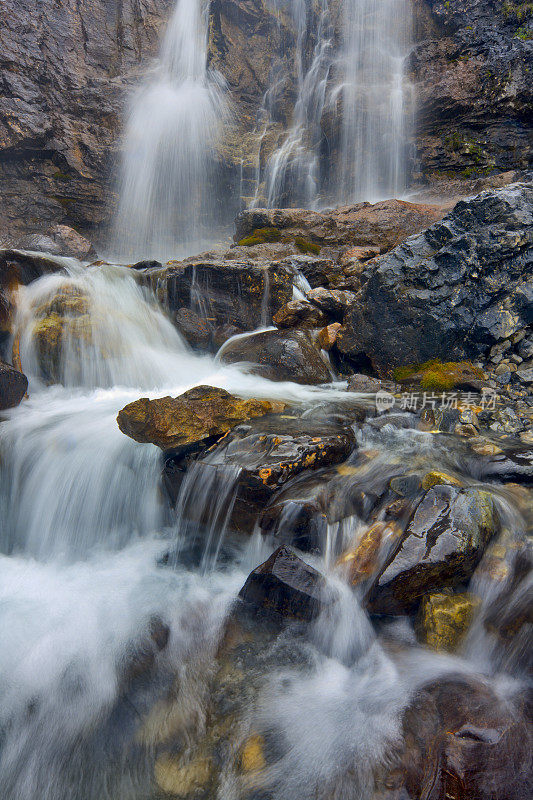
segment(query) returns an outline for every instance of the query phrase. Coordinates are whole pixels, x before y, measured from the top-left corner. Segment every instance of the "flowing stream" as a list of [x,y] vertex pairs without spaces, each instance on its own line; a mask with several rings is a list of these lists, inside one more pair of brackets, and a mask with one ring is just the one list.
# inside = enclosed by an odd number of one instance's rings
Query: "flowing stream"
[[[83,267],[70,261],[66,275],[46,276],[21,290],[17,322],[23,365],[30,378],[29,399],[5,415],[0,427],[2,532],[0,538],[0,782],[3,800],[142,800],[161,797],[154,782],[164,788],[175,774],[161,762],[161,745],[175,729],[187,731],[179,751],[182,755],[205,732],[209,699],[208,687],[226,615],[247,574],[273,550],[259,534],[238,542],[220,558],[234,474],[218,485],[198,481],[193,471],[182,493],[181,516],[171,517],[159,492],[160,450],[134,442],[119,431],[115,420],[118,409],[139,396],[176,395],[199,382],[220,386],[246,396],[284,399],[311,409],[318,403],[348,396],[333,387],[320,389],[266,381],[190,352],[150,295],[121,267]],[[268,797],[283,800],[338,797],[362,800],[370,796],[374,772],[399,740],[401,712],[418,684],[447,672],[492,674],[498,663],[482,635],[461,658],[417,654],[408,625],[396,637],[412,655],[400,662],[372,627],[357,598],[342,581],[332,553],[311,559],[326,575],[336,598],[333,609],[311,626],[308,635],[285,633],[267,648],[274,662],[258,661],[251,670],[259,699],[241,708],[231,724],[244,735],[252,727],[276,732],[282,749],[263,777]],[[67,336],[63,341],[57,383],[43,384],[34,334],[43,307],[60,290],[72,299],[83,297],[83,309],[94,330],[89,343],[76,350]],[[462,459],[434,445],[433,434],[385,428],[360,434],[359,449],[381,449],[383,466],[412,457],[459,471]],[[251,796],[239,777],[236,756],[228,753],[219,765],[217,788],[204,796],[228,800]],[[176,545],[186,534],[187,504],[205,510],[211,522],[197,559]],[[352,535],[360,526],[355,516],[344,537]],[[500,691],[505,698],[510,692],[508,681]]]

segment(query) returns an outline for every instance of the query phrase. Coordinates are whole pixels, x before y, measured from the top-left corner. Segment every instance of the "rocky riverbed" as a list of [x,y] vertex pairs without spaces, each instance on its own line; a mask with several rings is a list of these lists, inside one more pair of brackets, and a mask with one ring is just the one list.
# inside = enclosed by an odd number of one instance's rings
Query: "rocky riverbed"
[[[35,800],[31,781],[39,779],[44,800],[161,799],[217,800],[364,800],[522,800],[531,793],[531,630],[533,431],[533,194],[525,182],[489,190],[447,207],[392,201],[318,213],[301,210],[250,210],[237,216],[234,242],[182,261],[146,262],[123,266],[90,261],[91,245],[63,230],[55,235],[56,255],[15,248],[0,250],[3,361],[0,366],[3,587],[9,648],[22,674],[0,714],[0,767],[9,800]],[[36,590],[30,601],[18,592],[29,575]],[[0,686],[8,686],[9,659],[0,661]],[[60,664],[37,677],[34,663]],[[59,575],[61,588],[47,592]]]

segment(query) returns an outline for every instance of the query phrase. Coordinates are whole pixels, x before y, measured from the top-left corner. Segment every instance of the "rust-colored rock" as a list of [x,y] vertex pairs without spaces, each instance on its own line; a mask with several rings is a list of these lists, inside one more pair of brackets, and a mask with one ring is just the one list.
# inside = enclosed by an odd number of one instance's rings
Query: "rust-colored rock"
[[243,400],[221,389],[209,386],[198,386],[175,398],[169,396],[152,400],[142,398],[127,405],[118,413],[117,422],[121,431],[138,442],[154,444],[164,450],[176,449],[188,445],[218,439],[241,422],[281,409],[283,405],[261,400]]
[[327,326],[320,330],[317,337],[317,343],[321,349],[328,351],[332,349],[336,341],[338,331],[341,327],[341,324],[337,322]]

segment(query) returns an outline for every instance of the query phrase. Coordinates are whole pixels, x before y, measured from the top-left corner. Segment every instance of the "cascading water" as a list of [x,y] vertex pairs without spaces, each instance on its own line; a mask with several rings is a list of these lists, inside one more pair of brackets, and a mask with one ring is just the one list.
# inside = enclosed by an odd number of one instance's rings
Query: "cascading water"
[[335,91],[341,102],[341,134],[337,181],[338,198],[342,202],[369,201],[402,195],[406,191],[408,178],[407,165],[413,107],[412,91],[406,80],[405,63],[411,44],[412,29],[410,0],[343,0],[343,40],[340,65],[341,83]]
[[[214,800],[244,800],[258,775],[242,778],[238,748],[250,731],[262,731],[266,741],[274,738],[273,760],[261,775],[262,786],[274,800],[299,800],[302,796],[368,799],[377,769],[383,767],[401,738],[401,714],[417,686],[438,676],[499,668],[493,647],[480,646],[478,629],[463,660],[420,653],[408,635],[388,641],[375,632],[358,599],[336,570],[333,534],[323,556],[309,558],[327,577],[326,592],[331,601],[304,637],[298,625],[279,635],[257,624],[243,638],[234,668],[223,659],[232,629],[220,640],[230,605],[249,571],[268,556],[273,548],[256,533],[248,543],[241,540],[216,563],[234,494],[236,471],[218,472],[211,483],[192,469],[184,481],[177,520],[167,526],[158,495],[160,456],[155,446],[138,444],[118,431],[116,411],[138,396],[176,395],[198,382],[220,385],[244,396],[280,398],[311,407],[317,401],[348,399],[346,393],[267,381],[189,352],[168,320],[126,269],[109,266],[82,268],[72,263],[68,275],[46,277],[20,290],[17,326],[24,368],[30,375],[30,399],[6,414],[0,426],[2,533],[0,537],[0,781],[3,800],[154,800],[186,780],[173,759],[193,760],[198,777],[214,759],[218,786],[208,796]],[[448,469],[459,468],[449,444],[437,450],[432,434],[385,427],[359,431],[358,454],[381,452],[368,473],[372,485],[390,480],[390,464],[413,458]],[[60,296],[74,303],[92,332],[80,348],[66,335],[58,374],[62,382],[46,387],[35,342],[45,307],[56,315]],[[187,537],[189,508],[204,525],[192,531],[202,544],[197,558],[180,559],[179,537]],[[511,509],[508,526],[520,526],[520,515]],[[361,528],[356,514],[344,535]]]
[[213,241],[216,210],[212,188],[215,165],[214,149],[221,126],[229,111],[223,79],[207,67],[208,0],[178,0],[174,13],[164,36],[158,65],[153,76],[149,76],[133,98],[124,137],[118,208],[112,248],[119,259],[139,260],[145,258],[158,258],[162,260],[199,250]]

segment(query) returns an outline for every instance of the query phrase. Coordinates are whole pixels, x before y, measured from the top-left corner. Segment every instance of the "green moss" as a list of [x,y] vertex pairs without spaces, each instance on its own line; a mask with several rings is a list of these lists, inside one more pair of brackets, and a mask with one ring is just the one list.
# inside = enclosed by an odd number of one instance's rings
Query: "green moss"
[[251,234],[245,237],[238,242],[238,246],[254,246],[260,244],[276,242],[281,241],[281,233],[278,228],[268,227],[255,229]]
[[301,253],[317,255],[319,254],[321,249],[319,245],[307,240],[302,237],[295,237],[294,243],[297,248]]
[[66,182],[72,180],[71,176],[58,170],[54,173],[53,178],[56,181]]
[[523,41],[527,41],[533,38],[533,30],[526,28],[526,26],[523,26],[517,30],[514,37],[521,39]]
[[507,0],[503,3],[502,10],[502,14],[507,21],[520,23],[527,20],[533,16],[533,2],[527,2],[517,3]]
[[442,362],[436,358],[423,363],[407,365],[396,369],[393,374],[395,381],[419,383],[422,389],[430,391],[449,391],[464,382],[466,378],[473,379],[483,379],[483,372],[474,366],[470,361],[454,362]]

